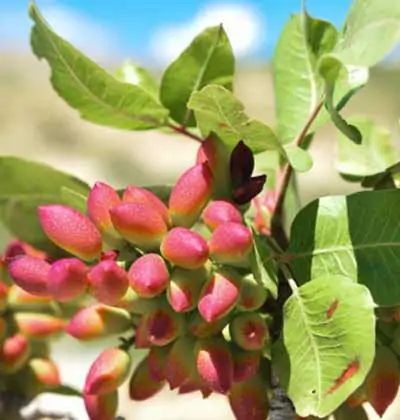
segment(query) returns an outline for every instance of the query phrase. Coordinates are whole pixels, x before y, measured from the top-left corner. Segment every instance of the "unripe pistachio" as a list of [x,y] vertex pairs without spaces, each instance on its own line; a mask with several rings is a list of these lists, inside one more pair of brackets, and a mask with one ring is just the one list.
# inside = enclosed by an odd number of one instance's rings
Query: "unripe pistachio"
[[129,395],[131,400],[138,401],[142,401],[146,400],[150,398],[159,392],[165,385],[165,381],[160,381],[154,380],[150,374],[148,361],[146,356],[135,368],[131,378],[129,382]]
[[253,246],[253,237],[250,229],[240,223],[232,222],[228,222],[220,225],[214,230],[208,244],[209,245],[210,255],[216,262],[223,264],[237,265],[239,266],[248,263],[249,255]]
[[7,301],[9,289],[7,285],[1,281],[0,282],[0,313],[5,309],[7,305]]
[[167,287],[169,280],[169,273],[166,265],[162,257],[157,254],[150,253],[138,258],[131,266],[128,273],[131,288],[141,297],[146,298],[152,298],[162,293]]
[[30,354],[30,346],[27,338],[23,334],[18,333],[5,339],[0,347],[0,372],[8,374],[13,373],[21,369],[28,359]]
[[147,358],[149,373],[150,377],[155,381],[162,381],[166,379],[166,366],[169,353],[171,349],[171,345],[160,347],[151,347]]
[[28,366],[32,373],[34,374],[35,378],[44,389],[47,390],[58,387],[61,383],[60,377],[59,370],[56,364],[52,360],[44,358],[33,358],[28,361]]
[[178,394],[186,394],[198,391],[201,393],[203,398],[208,398],[213,392],[209,385],[201,378],[196,369],[192,369],[189,373],[189,377],[185,381],[178,389]]
[[113,207],[110,211],[111,218],[114,226],[119,233],[127,240],[145,251],[155,250],[159,247],[163,238],[167,232],[167,226],[164,219],[154,207],[147,203],[141,203],[125,202]]
[[194,349],[196,342],[194,338],[190,337],[183,337],[175,341],[169,353],[166,364],[166,378],[171,390],[179,387],[189,380],[191,371],[196,369],[194,353]]
[[48,275],[48,292],[55,300],[63,302],[73,300],[79,297],[85,292],[87,285],[87,277],[88,267],[80,260],[76,258],[65,258],[57,261],[52,264]]
[[194,309],[197,305],[200,293],[205,281],[207,280],[208,272],[206,268],[202,267],[196,270],[189,270],[176,267],[172,273],[170,282],[168,286],[167,295],[168,300],[173,309],[177,312],[185,312]]
[[249,380],[257,374],[260,365],[261,357],[261,351],[247,351],[236,349],[232,352],[233,353],[234,371],[234,382],[243,382]]
[[115,230],[111,220],[110,209],[117,205],[121,202],[117,192],[113,188],[107,184],[102,182],[96,182],[90,192],[87,201],[87,214],[102,234],[108,235],[115,238],[119,236]]
[[130,315],[126,310],[108,306],[101,304],[94,304],[78,311],[72,318],[67,326],[66,331],[68,334],[80,340],[91,340],[109,336],[110,335],[123,333],[130,328],[132,328],[132,321]]
[[250,274],[243,277],[241,281],[241,291],[238,303],[237,304],[238,309],[242,311],[253,311],[259,309],[264,303],[267,298],[268,294],[267,289],[255,279],[253,274]]
[[164,258],[171,262],[173,264],[186,269],[195,269],[199,268],[206,263],[209,253],[207,243],[201,235],[189,229],[182,227],[176,227],[169,232],[164,239],[161,245],[161,252]]
[[97,228],[90,219],[78,211],[70,207],[63,205],[47,205],[38,207],[39,218],[43,229],[48,238],[58,246],[64,250],[84,260],[93,260],[99,258],[102,248],[102,238]]
[[125,190],[123,194],[123,202],[145,203],[149,205],[157,211],[163,218],[166,224],[169,225],[171,224],[170,218],[167,206],[154,194],[150,191],[144,188],[136,186],[128,186]]
[[14,318],[15,322],[21,333],[30,338],[40,339],[44,338],[48,338],[52,336],[60,333],[64,330],[65,326],[65,322],[63,319],[55,317],[51,315],[36,313],[21,312],[14,314]]
[[210,322],[208,322],[196,311],[192,316],[189,321],[188,327],[191,334],[196,337],[200,338],[204,338],[214,336],[219,334],[229,322],[229,316],[222,317]]
[[24,255],[26,256],[18,257],[9,264],[9,273],[15,283],[20,287],[29,293],[40,296],[48,296],[47,286],[48,284],[48,275],[50,268],[50,264],[43,260],[32,256]]
[[230,324],[230,333],[232,338],[236,343],[237,345],[246,350],[261,350],[267,342],[269,338],[269,334],[267,325],[265,321],[259,313],[244,313],[236,316]]
[[8,300],[8,306],[12,309],[16,311],[35,311],[35,312],[47,309],[53,299],[49,296],[38,296],[27,292],[23,289],[15,284],[13,284],[9,287]]
[[213,230],[223,223],[231,222],[242,223],[243,221],[242,214],[235,205],[228,201],[224,200],[215,200],[208,204],[203,212],[202,217],[203,221],[209,229]]
[[202,163],[192,167],[183,173],[177,181],[171,193],[169,201],[169,211],[172,221],[175,226],[191,227],[198,219],[204,207],[207,203],[211,196],[213,187],[213,177],[210,169],[207,163]]
[[84,388],[84,394],[91,394],[100,395],[110,393],[114,391],[125,382],[129,374],[131,363],[131,357],[126,351],[119,348],[110,348],[103,351],[96,359],[91,366],[87,375]]
[[224,271],[216,272],[207,282],[203,288],[199,301],[198,310],[201,315],[207,322],[211,322],[221,318],[228,314],[235,306],[238,300],[240,293],[240,281],[235,273],[225,270]]
[[225,394],[229,392],[233,381],[233,361],[231,353],[227,343],[222,339],[212,338],[214,339],[208,339],[200,340],[196,343],[195,350],[195,355],[197,371],[200,376],[210,387],[213,391]]
[[237,420],[264,420],[268,417],[269,409],[269,402],[265,383],[261,380],[259,376],[256,376],[247,381],[234,384],[229,395],[229,403],[234,414]]
[[90,420],[114,420],[116,416],[118,407],[118,392],[119,391],[115,390],[110,393],[100,395],[90,394],[83,394],[83,399],[86,411],[88,415]]
[[114,261],[110,260],[104,260],[99,263],[90,270],[88,274],[89,288],[91,294],[99,301],[108,305],[113,305],[118,303],[126,293],[129,283],[127,272]]

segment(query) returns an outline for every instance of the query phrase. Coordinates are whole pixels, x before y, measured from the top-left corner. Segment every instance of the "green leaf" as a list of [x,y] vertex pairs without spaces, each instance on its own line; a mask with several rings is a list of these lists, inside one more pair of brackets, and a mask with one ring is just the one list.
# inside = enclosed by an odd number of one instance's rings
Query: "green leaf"
[[285,303],[283,317],[284,317],[283,340],[290,363],[290,374],[287,389],[288,395],[295,405],[297,414],[303,417],[310,415],[321,417],[328,415],[342,404],[363,382],[372,365],[375,349],[375,326],[374,303],[368,290],[365,286],[355,283],[343,276],[327,275],[313,280],[299,288],[292,284],[293,293]]
[[333,84],[336,80],[343,66],[372,67],[385,57],[397,44],[400,40],[400,2],[391,0],[354,0],[347,17],[341,37],[334,51],[323,56],[319,64],[319,71],[329,83]]
[[312,18],[306,12],[291,16],[280,37],[273,56],[273,75],[278,125],[278,136],[282,142],[287,143],[293,141],[299,134],[321,101],[324,87],[323,80],[317,71],[317,64],[319,57],[333,49],[337,41],[338,35],[337,31],[331,23]]
[[397,153],[391,138],[391,133],[386,129],[375,125],[372,119],[358,116],[349,118],[348,122],[357,127],[360,131],[362,135],[362,144],[358,145],[351,142],[343,135],[339,135],[338,154],[336,165],[337,170],[342,174],[360,177],[376,174],[384,171],[398,159]]
[[306,172],[311,169],[313,165],[313,161],[311,156],[309,152],[305,150],[298,146],[291,144],[286,144],[284,147],[288,160],[293,168],[299,172]]
[[129,83],[122,83],[84,55],[52,31],[32,1],[29,8],[29,14],[34,23],[31,34],[31,45],[34,53],[40,59],[45,58],[51,68],[51,80],[53,87],[62,98],[73,108],[79,111],[82,118],[97,124],[123,129],[132,130],[147,129],[163,125],[168,116],[168,111],[161,105],[148,93],[140,87]]
[[187,104],[192,93],[197,91],[210,84],[215,84],[224,86],[229,89],[232,89],[233,80],[235,68],[235,61],[231,45],[222,25],[211,27],[206,29],[196,37],[183,53],[167,68],[162,77],[160,93],[160,98],[165,107],[169,109],[172,117],[175,121],[186,126],[195,126],[195,121],[191,112],[187,108]]
[[348,196],[338,196],[324,197],[314,201],[300,211],[292,225],[289,248],[284,258],[289,261],[297,281],[303,284],[313,278],[325,275],[343,275],[366,285],[370,290],[377,305],[395,305],[400,303],[400,285],[399,281],[400,263],[400,190],[388,190],[358,192]]
[[252,272],[255,278],[259,283],[264,285],[271,294],[274,299],[276,299],[278,295],[278,283],[277,270],[271,258],[270,259],[271,251],[262,236],[257,234],[253,228],[254,245],[250,263]]
[[388,168],[384,171],[364,178],[361,185],[366,188],[382,189],[385,188],[400,188],[400,162],[396,162],[396,163]]
[[362,141],[362,135],[358,128],[353,125],[348,123],[339,113],[337,109],[334,104],[334,85],[327,84],[325,90],[326,97],[325,102],[325,106],[330,116],[332,121],[338,130],[354,143],[359,145]]
[[115,73],[116,78],[122,82],[131,84],[140,87],[148,93],[158,100],[159,88],[157,81],[149,71],[142,67],[134,64],[129,61],[125,61],[120,68],[117,69]]
[[61,196],[63,203],[73,208],[74,208],[84,214],[86,213],[87,209],[87,198],[88,194],[83,194],[71,189],[67,187],[61,187]]
[[266,125],[258,121],[250,119],[244,112],[244,105],[228,90],[222,86],[210,85],[200,91],[196,92],[192,95],[188,104],[188,108],[193,110],[199,127],[202,133],[206,138],[212,132],[216,133],[229,148],[233,149],[240,140],[244,140],[246,144],[255,153],[271,150],[280,151],[283,155],[284,152],[272,130]]
[[90,189],[87,184],[71,175],[54,169],[47,165],[17,157],[3,156],[0,160],[0,219],[10,232],[18,238],[42,249],[54,252],[55,248],[43,233],[37,215],[37,206],[47,204],[67,204],[75,207],[71,201],[71,196],[74,195],[75,199],[79,196],[87,197]]

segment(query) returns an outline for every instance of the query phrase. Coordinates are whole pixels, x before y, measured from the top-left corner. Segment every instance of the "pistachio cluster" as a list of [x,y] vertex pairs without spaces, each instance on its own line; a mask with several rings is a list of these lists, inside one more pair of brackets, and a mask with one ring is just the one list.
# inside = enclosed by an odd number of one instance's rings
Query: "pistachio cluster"
[[63,258],[51,262],[39,256],[24,254],[9,260],[8,269],[17,287],[41,299],[50,299],[59,302],[81,302],[81,307],[66,324],[66,332],[78,340],[89,340],[116,334],[127,334],[120,345],[106,350],[99,355],[88,372],[84,389],[85,405],[91,420],[114,419],[118,403],[118,389],[130,376],[132,360],[128,350],[132,347],[149,349],[148,355],[135,368],[129,380],[130,397],[135,400],[146,400],[163,388],[165,384],[181,393],[200,391],[205,398],[214,392],[227,395],[236,419],[265,420],[268,410],[266,355],[269,341],[268,319],[259,311],[267,297],[267,291],[255,278],[250,267],[254,250],[253,235],[242,216],[248,204],[263,188],[265,176],[252,176],[254,162],[252,153],[241,141],[228,157],[211,138],[201,145],[195,164],[180,176],[173,188],[166,203],[149,190],[138,186],[129,186],[119,193],[109,185],[99,182],[94,185],[88,197],[86,214],[63,204],[44,205],[38,208],[39,219],[43,230],[49,239],[68,254]]
[[12,391],[27,400],[35,397],[40,393],[56,389],[61,385],[58,367],[51,359],[50,355],[49,340],[57,336],[64,331],[66,323],[59,312],[53,310],[50,296],[39,296],[28,293],[22,288],[15,284],[9,284],[8,277],[7,262],[12,259],[18,258],[23,255],[29,256],[44,262],[47,255],[24,243],[15,241],[10,243],[0,261],[3,279],[0,283],[0,391]]

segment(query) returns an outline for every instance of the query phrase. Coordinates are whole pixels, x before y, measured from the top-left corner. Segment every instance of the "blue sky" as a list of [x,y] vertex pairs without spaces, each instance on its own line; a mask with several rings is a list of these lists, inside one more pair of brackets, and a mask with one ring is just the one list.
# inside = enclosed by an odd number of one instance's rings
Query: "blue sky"
[[[300,0],[36,0],[46,18],[57,32],[87,53],[100,59],[107,56],[122,57],[148,62],[163,64],[174,58],[178,53],[202,27],[226,20],[226,27],[238,56],[243,58],[268,59],[271,55],[278,36],[288,17],[300,9]],[[30,23],[26,16],[28,0],[0,0],[0,48],[25,49],[29,48],[28,36]],[[311,15],[329,20],[340,27],[352,0],[307,0],[307,6]]]

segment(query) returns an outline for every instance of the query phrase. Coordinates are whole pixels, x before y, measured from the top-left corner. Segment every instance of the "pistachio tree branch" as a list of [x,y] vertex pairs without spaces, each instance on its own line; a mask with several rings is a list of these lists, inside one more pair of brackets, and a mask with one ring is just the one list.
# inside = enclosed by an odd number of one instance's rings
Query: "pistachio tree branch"
[[189,131],[185,126],[181,125],[177,125],[170,123],[168,123],[167,126],[169,128],[175,132],[181,134],[182,134],[198,142],[202,142],[203,140],[202,138]]
[[[277,189],[276,188],[277,200],[275,210],[273,214],[271,223],[272,235],[282,248],[286,248],[288,241],[286,234],[284,231],[282,222],[283,218],[284,202],[293,171],[293,168],[288,161],[282,169]],[[300,147],[303,143],[311,126],[317,117],[322,108],[324,102],[322,99],[313,110],[303,128],[293,142],[294,145]]]

